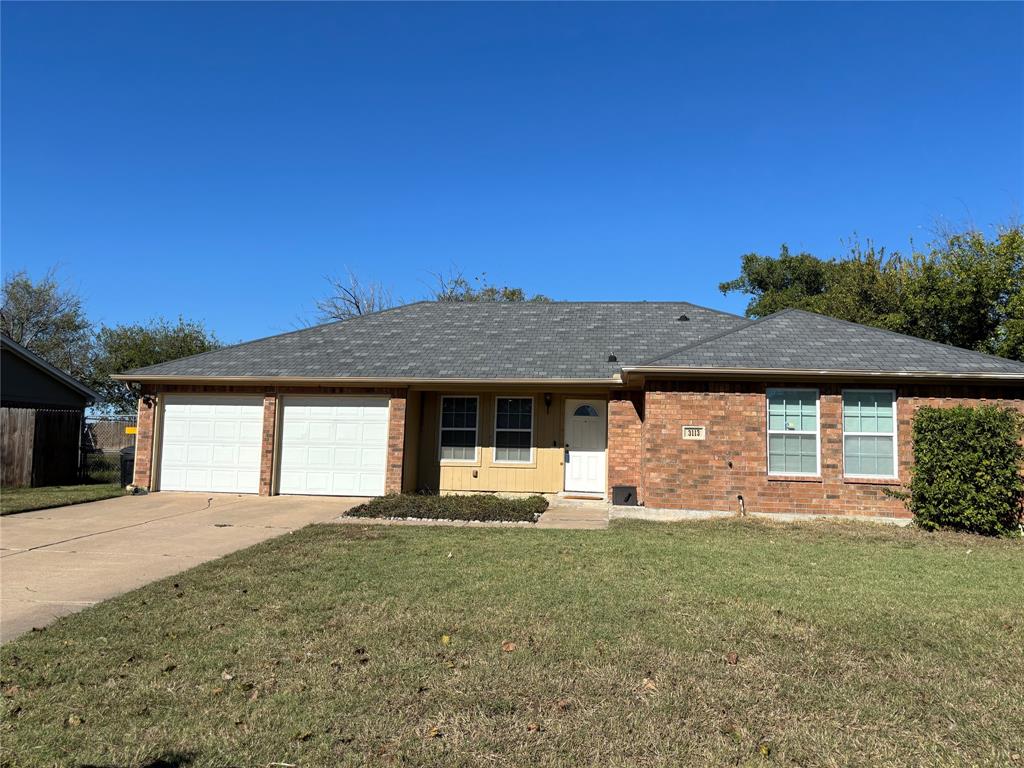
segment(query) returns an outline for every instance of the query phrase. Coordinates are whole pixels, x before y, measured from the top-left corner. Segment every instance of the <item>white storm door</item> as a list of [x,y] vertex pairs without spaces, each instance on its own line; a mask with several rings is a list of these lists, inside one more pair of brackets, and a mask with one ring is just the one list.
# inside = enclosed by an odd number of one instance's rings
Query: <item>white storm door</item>
[[388,397],[325,396],[283,397],[282,433],[279,492],[285,494],[354,496],[378,496],[384,494],[387,457],[388,419]]
[[606,444],[606,403],[601,400],[583,400],[567,399],[565,419],[565,470],[564,491],[605,494]]
[[205,395],[168,395],[163,396],[163,413],[160,461],[159,490],[181,491],[258,493],[263,417],[263,396]]

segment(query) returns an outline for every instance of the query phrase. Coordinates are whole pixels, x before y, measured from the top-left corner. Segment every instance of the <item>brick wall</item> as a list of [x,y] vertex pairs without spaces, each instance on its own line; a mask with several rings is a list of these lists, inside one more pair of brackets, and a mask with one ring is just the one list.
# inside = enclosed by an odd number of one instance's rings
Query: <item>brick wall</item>
[[[844,479],[842,458],[841,385],[818,385],[797,382],[770,386],[814,387],[820,391],[821,467],[820,478],[771,477],[767,476],[766,385],[762,383],[738,383],[666,382],[650,384],[645,394],[642,469],[646,506],[677,509],[736,511],[742,495],[747,511],[786,513],[821,513],[899,517],[910,516],[902,502],[885,495],[884,488],[897,488],[908,480],[912,460],[911,427],[913,415],[919,407],[987,404],[1010,405],[1024,413],[1024,400],[1019,389],[958,386],[922,386],[897,387],[898,481]],[[682,425],[705,425],[706,440],[682,440]]]
[[266,496],[272,495],[274,490],[273,476],[275,460],[278,407],[278,395],[274,393],[264,394],[263,411],[263,419],[259,489],[259,495]]
[[136,448],[134,465],[133,484],[139,487],[150,489],[152,480],[152,463],[156,405],[151,402],[148,406],[141,397],[138,403],[138,411],[136,439]]
[[403,482],[404,453],[406,412],[407,408],[407,396],[404,392],[400,394],[392,394],[389,403],[389,416],[387,458],[387,467],[385,489],[385,493],[401,493]]
[[644,392],[618,392],[611,395],[608,403],[607,472],[607,493],[610,500],[612,493],[612,487],[618,485],[631,485],[638,487],[638,499],[642,504],[643,496],[641,492],[642,480],[641,466]]
[[[157,395],[169,393],[238,394],[263,394],[264,415],[259,490],[260,495],[270,495],[274,492],[273,475],[277,437],[278,403],[280,396],[291,394],[376,394],[389,396],[389,425],[386,488],[388,492],[401,490],[404,448],[405,409],[407,390],[403,388],[281,386],[274,387],[242,385],[236,386],[198,385],[149,385],[144,390],[146,394]],[[155,417],[158,406],[147,407],[140,399],[135,466],[135,485],[152,489]]]

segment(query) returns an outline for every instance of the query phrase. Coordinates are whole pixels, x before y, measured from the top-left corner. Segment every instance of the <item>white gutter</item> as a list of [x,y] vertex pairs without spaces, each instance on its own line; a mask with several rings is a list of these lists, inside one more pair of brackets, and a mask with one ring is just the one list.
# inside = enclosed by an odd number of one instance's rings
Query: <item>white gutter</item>
[[225,384],[245,384],[256,385],[270,383],[282,385],[288,384],[303,385],[319,384],[340,386],[353,385],[391,386],[424,384],[437,385],[609,385],[620,386],[623,378],[619,374],[607,379],[565,379],[543,378],[537,379],[497,378],[491,379],[469,378],[369,377],[306,377],[284,376],[182,376],[117,374],[110,377],[115,380],[127,382],[197,383],[210,385]]
[[849,378],[953,380],[1016,381],[1024,381],[1024,373],[988,373],[984,372],[964,373],[955,373],[936,371],[880,371],[846,370],[729,368],[706,368],[650,366],[629,366],[622,369],[624,380],[633,374],[640,375],[657,375],[707,378],[718,376],[772,378]]

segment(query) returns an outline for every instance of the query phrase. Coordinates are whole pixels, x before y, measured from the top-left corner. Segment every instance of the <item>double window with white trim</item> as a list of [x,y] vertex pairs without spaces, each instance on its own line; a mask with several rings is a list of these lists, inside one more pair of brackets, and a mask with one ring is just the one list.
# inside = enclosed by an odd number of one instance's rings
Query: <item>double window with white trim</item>
[[843,404],[843,431],[844,475],[848,477],[878,478],[893,479],[897,477],[896,451],[897,442],[896,435],[897,430],[895,396],[895,390],[844,390],[842,394]]
[[769,389],[767,393],[768,433],[768,475],[794,475],[817,476],[819,472],[820,438],[818,401],[819,393],[817,389]]

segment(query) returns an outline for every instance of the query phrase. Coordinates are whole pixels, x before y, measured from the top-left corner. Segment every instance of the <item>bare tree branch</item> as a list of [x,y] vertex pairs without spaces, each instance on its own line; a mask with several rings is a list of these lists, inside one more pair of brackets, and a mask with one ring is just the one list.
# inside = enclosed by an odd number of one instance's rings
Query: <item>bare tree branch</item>
[[346,277],[325,276],[331,291],[331,295],[316,301],[317,316],[320,321],[344,320],[390,308],[396,305],[392,292],[379,282],[362,282],[351,269],[346,268]]

